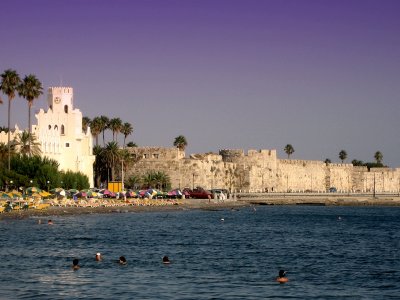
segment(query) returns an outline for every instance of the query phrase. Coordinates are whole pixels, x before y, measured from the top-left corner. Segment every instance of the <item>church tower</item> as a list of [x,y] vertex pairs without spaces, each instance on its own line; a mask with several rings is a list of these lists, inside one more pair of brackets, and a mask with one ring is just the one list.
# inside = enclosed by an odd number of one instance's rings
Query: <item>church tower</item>
[[41,144],[42,155],[55,160],[59,163],[60,169],[66,171],[81,172],[88,176],[90,185],[93,188],[93,165],[95,158],[92,152],[92,137],[90,128],[84,133],[82,129],[82,114],[80,110],[74,108],[73,101],[73,88],[69,87],[50,87],[48,90],[48,108],[46,112],[42,109],[35,115],[38,121],[37,125],[33,126],[33,131]]

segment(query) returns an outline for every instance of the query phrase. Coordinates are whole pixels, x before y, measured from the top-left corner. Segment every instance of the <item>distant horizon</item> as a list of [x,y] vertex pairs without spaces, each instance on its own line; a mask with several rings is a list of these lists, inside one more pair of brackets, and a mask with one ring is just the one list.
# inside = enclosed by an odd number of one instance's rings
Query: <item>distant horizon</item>
[[[219,149],[276,149],[279,157],[285,157],[284,146],[291,143],[295,150],[292,159],[324,161],[327,157],[333,162],[339,161],[338,154],[343,149],[348,153],[347,161],[374,162],[374,153],[379,150],[383,155],[383,163],[393,168],[400,167],[400,117],[400,59],[399,19],[400,1],[353,0],[328,2],[287,0],[208,0],[198,1],[168,0],[101,0],[95,1],[65,0],[3,0],[0,15],[0,29],[4,43],[0,49],[0,73],[10,68],[15,69],[21,77],[33,73],[43,83],[44,95],[34,102],[32,112],[46,105],[47,87],[61,85],[74,87],[74,105],[90,118],[102,115],[120,118],[134,127],[133,135],[128,139],[140,145],[171,147],[176,136],[184,135],[188,142],[187,153],[215,152]],[[23,128],[27,127],[28,108],[25,100],[17,98],[12,101],[11,127],[17,123]],[[0,126],[7,124],[7,96],[1,93]]]

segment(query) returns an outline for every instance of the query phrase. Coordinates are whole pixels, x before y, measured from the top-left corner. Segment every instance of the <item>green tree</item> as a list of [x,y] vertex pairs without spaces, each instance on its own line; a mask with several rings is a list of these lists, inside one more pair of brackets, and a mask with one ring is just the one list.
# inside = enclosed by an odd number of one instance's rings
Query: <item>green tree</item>
[[112,118],[109,123],[109,127],[112,131],[113,135],[113,141],[116,142],[118,138],[118,133],[121,132],[122,126],[122,122],[120,118]]
[[379,151],[377,151],[374,156],[375,160],[377,164],[382,164],[383,158],[383,154]]
[[19,153],[23,154],[24,155],[40,155],[41,153],[40,144],[37,140],[34,134],[30,133],[26,131],[21,132],[23,133],[18,133],[15,137],[13,142],[17,149],[19,149]]
[[355,159],[353,160],[352,161],[352,165],[355,166],[364,166],[364,162],[360,160]]
[[101,155],[104,155],[104,159],[111,174],[111,181],[113,181],[115,172],[114,172],[116,164],[117,163],[119,162],[120,154],[120,150],[117,143],[113,141],[109,142],[103,150]]
[[96,144],[93,148],[93,154],[95,155],[94,170],[94,181],[97,187],[100,187],[101,182],[106,181],[108,177],[108,175],[107,162],[104,153],[103,148],[97,145]]
[[180,135],[176,137],[174,141],[173,145],[179,149],[180,150],[184,151],[186,147],[188,144],[186,138],[182,135]]
[[341,150],[339,153],[339,158],[342,162],[343,164],[344,160],[346,160],[347,156],[347,152],[345,150]]
[[19,87],[19,95],[24,98],[28,101],[28,131],[30,135],[31,133],[31,108],[34,100],[39,98],[43,93],[42,83],[37,79],[35,75],[31,74],[26,76],[25,76],[22,82]]
[[142,184],[142,178],[139,176],[133,175],[129,177],[128,178],[124,183],[127,188],[135,189],[135,190],[140,188]]
[[290,158],[290,154],[291,156],[295,151],[292,145],[291,144],[287,144],[284,149],[285,153],[288,155],[288,159]]
[[18,92],[20,86],[21,80],[18,74],[15,70],[9,69],[8,69],[1,75],[2,81],[1,79],[0,89],[4,94],[8,96],[8,145],[8,169],[10,170],[11,147],[10,138],[10,131],[11,109],[11,102],[15,97],[16,92]]
[[125,148],[125,145],[127,136],[131,135],[133,133],[133,129],[132,125],[128,122],[125,122],[122,126],[121,131],[124,136],[123,148]]

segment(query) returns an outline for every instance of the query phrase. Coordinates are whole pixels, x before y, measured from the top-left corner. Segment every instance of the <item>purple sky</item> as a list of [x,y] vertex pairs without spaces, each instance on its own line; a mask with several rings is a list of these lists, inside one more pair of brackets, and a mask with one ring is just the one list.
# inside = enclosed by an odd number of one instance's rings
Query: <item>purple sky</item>
[[[134,126],[134,134],[129,139],[141,146],[171,146],[175,137],[182,134],[189,140],[186,154],[230,149],[277,149],[279,158],[285,158],[283,147],[291,143],[295,150],[292,159],[323,160],[327,158],[339,163],[338,153],[342,148],[348,152],[348,162],[354,159],[372,162],[375,151],[383,152],[384,163],[392,167],[400,167],[400,100],[400,1],[337,0],[333,1],[265,0],[158,0],[152,1],[102,0],[2,0],[0,14],[0,73],[9,68],[16,69],[21,76],[35,73],[45,87],[62,85],[74,87],[75,105],[89,118],[103,114],[112,117],[118,117]],[[27,102],[18,98],[12,102],[12,123],[27,127]],[[0,125],[7,126],[7,101],[0,108]],[[46,106],[44,94],[34,105],[34,110]]]

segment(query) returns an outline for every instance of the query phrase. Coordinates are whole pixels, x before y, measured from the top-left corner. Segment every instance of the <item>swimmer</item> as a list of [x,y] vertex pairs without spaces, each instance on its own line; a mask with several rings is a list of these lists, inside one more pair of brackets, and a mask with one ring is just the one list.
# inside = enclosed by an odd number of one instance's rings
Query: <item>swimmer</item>
[[169,260],[168,256],[164,256],[162,259],[163,264],[170,264],[170,260]]
[[79,262],[79,260],[78,259],[74,259],[73,262],[72,268],[74,271],[80,269]]
[[224,221],[226,219],[222,218],[221,217],[221,221]]
[[123,256],[122,255],[119,259],[119,263],[122,265],[126,265],[127,263],[126,258]]
[[54,224],[52,220],[50,220],[52,219],[48,220],[48,225],[53,225]]
[[279,275],[276,279],[277,282],[281,283],[285,283],[289,281],[289,280],[286,276],[285,278],[286,272],[287,271],[281,270],[279,271]]
[[102,259],[101,254],[100,253],[96,253],[95,260],[97,261],[101,261]]
[[41,219],[39,219],[38,222],[38,224],[41,224]]

